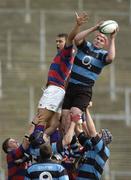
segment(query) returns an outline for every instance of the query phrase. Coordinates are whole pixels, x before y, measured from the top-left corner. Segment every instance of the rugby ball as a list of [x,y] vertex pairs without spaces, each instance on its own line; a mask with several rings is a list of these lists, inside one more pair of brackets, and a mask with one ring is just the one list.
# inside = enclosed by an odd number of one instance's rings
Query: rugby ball
[[116,21],[112,20],[106,20],[108,21],[104,21],[99,27],[99,31],[104,34],[109,34],[114,32],[118,27],[118,23]]

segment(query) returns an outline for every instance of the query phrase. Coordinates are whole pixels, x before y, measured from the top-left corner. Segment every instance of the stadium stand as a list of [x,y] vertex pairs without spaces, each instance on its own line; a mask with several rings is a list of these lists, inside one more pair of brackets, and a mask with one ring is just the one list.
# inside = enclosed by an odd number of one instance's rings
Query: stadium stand
[[[107,120],[96,119],[96,123],[100,128],[104,127],[108,128],[112,131],[114,138],[111,148],[111,157],[109,162],[110,174],[113,171],[118,171],[118,175],[114,177],[110,176],[110,180],[123,180],[120,172],[126,172],[130,171],[131,163],[131,126],[126,126],[125,113],[125,88],[131,88],[131,56],[130,49],[131,45],[130,36],[131,33],[129,11],[129,0],[112,0],[108,1],[102,0],[98,2],[98,0],[91,1],[89,0],[68,0],[64,1],[58,0],[50,1],[52,0],[29,0],[25,1],[17,0],[9,1],[11,0],[0,0],[0,52],[2,87],[2,96],[0,99],[0,145],[7,136],[12,136],[20,140],[22,139],[24,133],[26,132],[29,119],[30,106],[29,105],[29,90],[32,86],[34,90],[34,97],[35,111],[37,108],[37,103],[41,95],[41,89],[46,82],[47,72],[50,62],[55,53],[55,38],[57,33],[65,31],[67,32],[71,26],[73,10],[79,11],[81,7],[90,14],[90,19],[88,25],[88,27],[93,24],[96,20],[105,19],[113,19],[117,20],[120,26],[120,31],[117,38],[117,47],[115,65],[115,80],[117,89],[122,87],[123,91],[117,92],[116,97],[117,95],[116,101],[112,102],[110,98],[109,87],[110,68],[108,67],[104,70],[102,75],[95,86],[93,99],[94,105],[93,110],[94,116],[98,114],[114,114],[123,116],[123,120],[120,119],[114,120],[107,119]],[[40,13],[43,12],[45,16],[46,44],[46,54],[44,64],[44,69],[39,68],[41,64],[40,59]],[[26,3],[28,3],[30,12],[31,20],[30,24],[25,22]],[[5,171],[6,169],[5,157],[1,151],[2,155],[0,165]],[[124,180],[130,180],[131,176],[125,173],[124,176]],[[9,69],[8,63],[12,63]],[[106,180],[106,176],[103,176],[103,180]],[[129,101],[131,102],[131,95]],[[131,108],[131,103],[130,104],[130,110]]]

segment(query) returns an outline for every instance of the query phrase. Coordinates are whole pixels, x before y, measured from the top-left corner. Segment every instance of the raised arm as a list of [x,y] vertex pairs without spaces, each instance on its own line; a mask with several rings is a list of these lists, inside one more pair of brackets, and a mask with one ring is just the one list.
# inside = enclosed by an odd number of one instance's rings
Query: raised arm
[[115,32],[110,35],[108,49],[108,55],[106,59],[106,62],[110,63],[114,60],[115,56],[115,38],[118,30],[118,28]]
[[24,137],[23,139],[22,146],[25,151],[29,148],[30,142],[29,143],[29,138]]
[[92,118],[88,108],[86,110],[86,121],[87,127],[90,137],[95,137],[97,135],[97,131],[96,130],[95,125]]
[[67,145],[71,143],[73,137],[76,124],[79,124],[80,119],[81,121],[81,116],[77,114],[78,115],[72,115],[71,113],[71,123],[69,128],[67,132],[64,136],[62,142],[63,146]]
[[101,23],[99,23],[94,26],[86,30],[82,31],[75,36],[74,41],[75,39],[75,44],[78,45],[80,45],[89,34],[97,30],[98,30],[99,27]]
[[79,31],[81,26],[85,23],[88,17],[86,13],[84,11],[83,13],[79,15],[75,12],[76,20],[75,25],[71,32],[69,34],[67,39],[66,46],[68,46],[72,45],[74,38]]

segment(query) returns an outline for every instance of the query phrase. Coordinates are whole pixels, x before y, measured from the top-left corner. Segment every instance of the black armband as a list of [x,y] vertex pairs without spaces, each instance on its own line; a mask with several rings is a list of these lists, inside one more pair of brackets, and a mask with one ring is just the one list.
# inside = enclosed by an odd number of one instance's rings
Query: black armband
[[78,137],[79,142],[83,147],[86,141],[87,139],[88,141],[88,138],[85,133],[86,132],[81,132]]
[[76,143],[77,143],[77,139],[76,135],[74,135],[70,144],[72,145]]
[[94,146],[99,142],[101,138],[100,138],[98,134],[96,136],[91,138],[91,141]]

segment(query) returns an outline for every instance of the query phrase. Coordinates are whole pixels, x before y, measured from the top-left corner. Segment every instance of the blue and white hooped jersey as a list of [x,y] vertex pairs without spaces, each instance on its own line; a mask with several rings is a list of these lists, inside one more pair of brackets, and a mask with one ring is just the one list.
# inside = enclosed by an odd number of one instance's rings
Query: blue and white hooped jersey
[[107,54],[108,54],[106,50],[95,48],[92,43],[84,41],[81,45],[77,46],[78,50],[75,57],[74,62],[72,69],[70,80],[69,82],[76,84],[81,84],[87,86],[93,86],[95,81],[98,77],[102,70],[104,66],[108,64],[107,62],[106,64],[106,58]]

